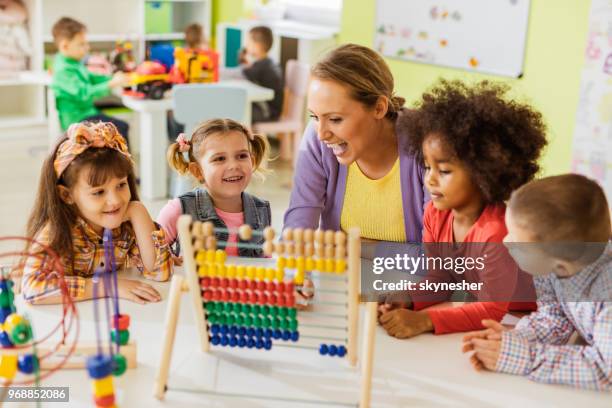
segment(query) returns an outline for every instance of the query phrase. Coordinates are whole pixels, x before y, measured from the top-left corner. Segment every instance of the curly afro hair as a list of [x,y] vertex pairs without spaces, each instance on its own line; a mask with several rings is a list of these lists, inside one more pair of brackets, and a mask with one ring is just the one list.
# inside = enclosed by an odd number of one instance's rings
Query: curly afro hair
[[476,184],[480,189],[487,203],[499,203],[508,199],[512,191],[531,180],[540,169],[538,162],[542,149],[546,146],[546,128],[541,114],[529,105],[506,99],[505,96],[509,89],[507,85],[485,81],[469,86],[458,80],[453,81],[441,80],[422,96],[422,100],[417,103],[414,110],[409,110],[404,125],[410,137],[408,147],[413,154],[422,159],[422,145],[426,138],[433,134],[441,138],[443,142],[469,170]]

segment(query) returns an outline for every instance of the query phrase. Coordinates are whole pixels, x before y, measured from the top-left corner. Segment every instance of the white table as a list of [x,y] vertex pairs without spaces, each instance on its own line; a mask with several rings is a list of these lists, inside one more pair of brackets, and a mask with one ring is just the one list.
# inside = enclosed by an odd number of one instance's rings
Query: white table
[[[139,99],[123,95],[122,103],[129,108],[138,113],[140,134],[140,192],[142,197],[148,199],[158,199],[167,197],[167,177],[168,169],[166,161],[167,139],[167,125],[166,112],[172,108],[172,100],[168,98],[160,100]],[[274,91],[240,79],[232,79],[230,80],[221,80],[218,84],[225,86],[241,88],[247,91],[248,112],[247,123],[250,124],[251,102],[265,101],[273,99]]]
[[[136,341],[138,348],[138,367],[114,380],[118,405],[125,407],[178,407],[182,408],[208,406],[231,407],[311,407],[315,405],[283,401],[228,397],[203,393],[183,392],[175,388],[215,390],[219,392],[275,395],[282,398],[301,398],[349,403],[359,400],[359,371],[349,368],[345,361],[336,358],[322,357],[312,350],[303,350],[274,347],[272,351],[263,351],[214,347],[209,355],[197,351],[198,340],[188,297],[183,296],[174,346],[168,392],[164,402],[157,401],[152,394],[157,365],[160,357],[163,325],[169,284],[153,283],[164,296],[163,302],[141,306],[123,301],[121,310],[131,316],[130,337]],[[608,408],[612,406],[612,394],[576,390],[568,387],[539,384],[522,377],[487,372],[479,373],[472,369],[466,356],[460,352],[462,334],[438,336],[422,335],[410,340],[398,340],[390,337],[379,327],[377,331],[373,382],[372,407],[506,407],[510,408],[571,407]],[[91,407],[90,381],[82,370],[63,370],[46,380],[44,386],[70,386],[70,407]],[[26,306],[38,333],[43,336],[58,320],[60,306]],[[92,301],[78,304],[81,326],[81,339],[94,340]],[[300,312],[300,319],[308,319],[307,312]],[[321,403],[317,406],[340,406]]]

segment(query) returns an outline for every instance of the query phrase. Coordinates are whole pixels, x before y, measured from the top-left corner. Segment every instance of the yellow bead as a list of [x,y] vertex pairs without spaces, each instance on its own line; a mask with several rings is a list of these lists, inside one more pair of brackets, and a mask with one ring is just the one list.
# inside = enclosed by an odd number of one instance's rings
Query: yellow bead
[[236,265],[231,264],[233,265],[227,265],[226,273],[227,277],[227,278],[232,279],[236,278],[237,272],[237,270]]
[[215,261],[218,263],[224,264],[227,258],[227,254],[224,250],[220,249],[217,249],[215,255]]
[[334,259],[330,258],[329,258],[325,260],[325,272],[328,272],[333,273],[335,268],[334,261]]
[[287,267],[290,268],[295,268],[296,262],[295,258],[292,256],[288,257],[287,258]]
[[199,265],[200,266],[205,264],[206,260],[206,252],[202,250],[198,250],[200,251],[197,251],[196,260],[197,265]]
[[209,274],[208,267],[206,264],[202,264],[204,265],[199,266],[198,271],[198,275],[200,278],[205,277]]
[[217,265],[215,264],[209,264],[208,271],[208,275],[211,277],[217,277]]
[[277,259],[277,267],[280,268],[285,268],[286,266],[286,258],[279,256]]
[[225,278],[226,276],[226,271],[227,269],[225,265],[223,264],[217,264],[217,277],[221,278]]
[[306,269],[305,268],[305,258],[302,256],[298,256],[296,260],[296,268],[302,270]]
[[102,379],[97,379],[92,381],[92,390],[95,397],[101,397],[109,395],[114,394],[113,377],[110,375]]
[[211,249],[208,249],[206,252],[206,260],[211,263],[215,261],[215,250]]
[[335,262],[335,272],[339,274],[344,273],[346,269],[346,260],[344,259],[337,259]]
[[246,272],[246,276],[248,279],[253,280],[255,277],[256,271],[256,267],[254,266],[247,266]]
[[264,280],[266,275],[266,271],[264,267],[257,267],[256,272],[256,279],[260,281],[262,281]]
[[244,265],[238,265],[236,269],[236,274],[238,279],[244,279],[246,275],[246,266]]
[[316,261],[316,270],[320,272],[324,272],[324,267],[325,263],[323,258],[317,258]]
[[15,355],[0,355],[0,377],[8,380],[13,379],[16,373],[17,369],[17,363],[18,357]]
[[281,282],[284,281],[284,270],[280,268],[276,270],[276,275],[275,277],[277,282]]
[[316,264],[313,258],[309,257],[307,258],[306,259],[305,268],[308,272],[309,271],[315,270],[316,266]]
[[304,281],[305,276],[304,271],[298,270],[295,275],[294,278],[294,283],[297,285],[302,285]]
[[266,275],[265,279],[268,281],[273,281],[275,276],[276,270],[273,268],[267,268],[266,271]]

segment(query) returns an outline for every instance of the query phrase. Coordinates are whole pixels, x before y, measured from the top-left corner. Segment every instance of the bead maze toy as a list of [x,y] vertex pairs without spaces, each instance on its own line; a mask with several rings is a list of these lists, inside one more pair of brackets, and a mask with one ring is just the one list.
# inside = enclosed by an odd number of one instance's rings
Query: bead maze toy
[[[275,256],[275,268],[246,264],[234,264],[223,249],[229,243],[216,240],[215,233],[228,233],[227,229],[215,228],[212,223],[193,222],[188,214],[179,218],[177,226],[184,262],[184,276],[174,274],[170,288],[161,359],[156,378],[154,395],[161,400],[168,389],[167,381],[182,293],[188,292],[192,304],[201,351],[209,352],[211,347],[246,348],[260,350],[269,350],[279,347],[310,349],[322,356],[346,358],[351,367],[356,367],[358,356],[359,285],[361,261],[359,229],[353,229],[349,232],[302,229],[284,229],[282,240],[274,241],[275,231],[270,227],[260,231],[254,231],[246,224],[237,231],[240,239],[238,247],[261,248],[267,257]],[[315,300],[315,304],[327,304],[346,308],[345,314],[331,314],[312,311],[303,312],[303,316],[309,319],[323,318],[342,320],[340,325],[305,323],[296,306],[295,290],[302,290],[308,273],[320,281],[331,280],[345,284],[344,290],[336,291],[330,290],[332,296],[346,295],[346,302],[325,302]],[[365,336],[362,346],[360,407],[369,407],[376,317],[376,303],[369,303],[366,310]],[[326,340],[329,336],[309,335],[316,329],[346,333],[346,338],[333,337],[331,342],[323,342],[313,345],[303,345],[299,343]],[[253,235],[264,236],[263,246],[249,242]],[[317,293],[324,293],[325,289],[317,289]]]

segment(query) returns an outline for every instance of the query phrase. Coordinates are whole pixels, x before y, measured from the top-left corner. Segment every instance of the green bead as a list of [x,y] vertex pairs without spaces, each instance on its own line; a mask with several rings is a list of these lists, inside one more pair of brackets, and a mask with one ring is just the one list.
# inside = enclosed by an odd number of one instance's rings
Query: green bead
[[30,325],[25,321],[19,323],[14,326],[10,333],[8,333],[12,343],[19,345],[27,343],[32,337],[32,333]]
[[297,315],[297,309],[293,308],[289,308],[288,311],[288,316],[292,318],[295,318]]
[[270,306],[266,305],[263,305],[261,309],[261,313],[264,315],[266,315],[270,314]]
[[126,371],[127,367],[127,361],[125,357],[123,355],[119,354],[114,354],[113,356],[114,362],[113,375],[116,377],[121,376]]
[[230,325],[234,325],[236,321],[236,316],[233,314],[227,316],[227,324]]
[[241,304],[237,303],[234,303],[233,306],[233,312],[237,314],[241,312],[242,306],[241,308]]
[[223,304],[220,302],[215,302],[215,311],[219,313],[223,311]]
[[236,320],[236,325],[242,326],[244,323],[244,319],[243,315],[237,315]]
[[280,320],[279,322],[278,318],[274,318],[272,319],[271,320],[271,325],[273,329],[278,329],[280,325]]
[[278,315],[279,311],[277,306],[274,306],[270,308],[270,312],[269,315],[274,317]]
[[255,327],[261,327],[262,325],[262,318],[258,316],[253,319],[253,323]]
[[111,333],[111,339],[113,343],[117,343],[117,334],[118,336],[120,345],[125,345],[128,343],[129,339],[129,330],[122,330],[116,331],[118,330],[112,330]]
[[5,308],[11,308],[14,304],[14,295],[13,291],[9,289],[10,290],[0,290],[0,307]]
[[285,307],[279,307],[279,311],[278,315],[282,317],[288,316],[287,315],[287,310],[289,310]]
[[248,304],[243,304],[242,312],[245,314],[249,314],[251,311],[251,306]]
[[252,309],[252,313],[256,315],[260,314],[261,310],[260,306],[258,305],[254,305]]
[[253,322],[253,318],[249,315],[247,315],[244,320],[244,325],[247,326],[252,326]]
[[224,310],[227,314],[228,313],[232,312],[233,308],[233,305],[230,303],[224,303]]
[[286,330],[287,329],[289,325],[287,320],[284,319],[280,321],[280,328],[284,330]]
[[296,331],[298,327],[298,323],[297,320],[291,320],[289,323],[289,330],[294,331]]

